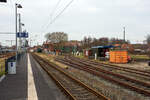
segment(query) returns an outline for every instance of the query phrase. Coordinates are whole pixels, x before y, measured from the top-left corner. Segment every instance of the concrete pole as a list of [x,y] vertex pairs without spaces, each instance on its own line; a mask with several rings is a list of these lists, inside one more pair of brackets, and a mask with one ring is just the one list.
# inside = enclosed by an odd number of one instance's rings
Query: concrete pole
[[[21,18],[21,14],[20,16],[20,32],[22,32],[22,25]],[[22,37],[21,39],[21,43],[22,43]],[[21,46],[22,46],[23,45],[21,45]]]
[[[19,20],[19,33],[21,33],[21,14],[20,13],[18,14]],[[21,49],[21,37],[19,37],[19,53]]]
[[17,63],[17,52],[18,54],[17,49],[18,51],[17,44],[17,4],[15,2],[15,18],[16,30],[16,65]]
[[124,44],[125,42],[125,27],[123,27],[124,31],[123,30],[123,34]]

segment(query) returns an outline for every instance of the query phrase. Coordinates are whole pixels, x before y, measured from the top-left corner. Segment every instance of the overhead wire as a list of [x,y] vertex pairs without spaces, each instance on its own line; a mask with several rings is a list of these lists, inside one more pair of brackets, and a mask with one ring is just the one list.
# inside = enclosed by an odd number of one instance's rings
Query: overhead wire
[[[52,19],[52,18],[56,11],[58,7],[62,0],[58,0],[58,1],[55,6],[51,13],[49,14],[48,19],[49,21],[49,17],[51,21]],[[44,27],[44,26],[48,25],[46,24],[42,26],[42,30]]]
[[[58,9],[58,6],[60,5],[60,3],[62,0],[59,0],[54,8],[54,10],[52,11],[52,13],[50,14],[50,16],[54,16],[54,14],[56,14],[56,17],[53,18],[53,19],[50,19],[50,21],[47,21],[48,22],[48,24],[44,25],[45,27],[42,28],[43,30],[42,30],[40,35],[41,35],[42,38],[44,33],[46,32],[47,29],[48,29],[49,25],[53,24],[56,20],[71,4],[75,0],[72,0],[69,3],[66,4],[64,3],[66,5],[64,8],[63,6],[59,7],[60,8],[60,10]],[[44,42],[44,40],[42,41],[42,39],[41,39],[41,43]],[[57,15],[57,13],[56,10],[59,10]],[[63,8],[61,8],[61,7],[63,7]],[[61,9],[63,9],[61,10]],[[51,15],[52,14],[52,15]],[[51,17],[52,18],[52,17]]]
[[71,2],[68,0],[63,0],[62,1],[58,7],[57,8],[54,14],[53,13],[53,18],[57,16],[56,15],[60,13],[62,10],[63,8],[64,10],[64,8],[68,3],[68,1]]
[[[51,20],[49,22],[46,26],[45,31],[44,29],[41,35],[45,33],[44,32],[48,29],[49,25],[53,24],[56,20],[56,19],[60,17],[60,16],[71,4],[74,0],[72,0],[68,3],[66,3],[68,4],[64,7],[63,8],[56,16],[57,17],[55,17]],[[58,3],[57,2],[57,4],[58,4]],[[56,9],[55,8],[55,10],[56,10]]]
[[47,30],[49,26],[49,25],[53,24],[56,20],[58,17],[59,19],[59,17],[71,4],[74,0],[71,0],[62,10],[59,14],[55,15],[57,16],[51,20],[46,27],[45,31],[46,30]]
[[51,16],[51,20],[52,18],[55,13],[57,8],[62,0],[59,0],[53,10],[50,15]]
[[46,24],[42,26],[42,29],[41,34],[42,32],[41,37],[43,37],[43,33],[45,32],[44,28],[45,30],[45,26],[47,26],[50,20],[51,22],[54,15],[55,14],[57,14],[57,10],[59,12],[58,10],[61,8],[58,6],[61,6],[63,2],[62,1],[64,0],[58,0],[55,6],[49,15],[47,20],[48,20]]
[[14,5],[12,0],[10,0],[11,8],[14,9]]

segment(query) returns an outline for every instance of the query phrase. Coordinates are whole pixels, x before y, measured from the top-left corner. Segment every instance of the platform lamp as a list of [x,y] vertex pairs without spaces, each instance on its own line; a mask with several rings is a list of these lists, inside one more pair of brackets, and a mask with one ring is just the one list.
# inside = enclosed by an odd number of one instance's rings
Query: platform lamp
[[0,0],[0,2],[5,3],[8,1],[6,0]]
[[15,18],[16,30],[16,65],[17,63],[17,52],[18,54],[17,49],[18,51],[17,46],[17,8],[21,8],[23,7],[19,4],[15,3]]

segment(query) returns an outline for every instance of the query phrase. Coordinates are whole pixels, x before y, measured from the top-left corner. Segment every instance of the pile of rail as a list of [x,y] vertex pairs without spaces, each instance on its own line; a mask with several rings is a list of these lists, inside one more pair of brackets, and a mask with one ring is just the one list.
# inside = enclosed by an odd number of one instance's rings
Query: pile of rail
[[56,65],[52,63],[51,63],[47,60],[40,57],[34,54],[31,55],[34,57],[34,58],[48,74],[60,88],[68,97],[69,99],[74,100],[111,100],[109,99],[100,93],[90,87],[86,85],[82,82],[81,81],[76,79],[62,69]]
[[112,70],[114,69],[121,70],[128,72],[130,72],[136,74],[141,75],[149,80],[150,78],[150,72],[145,71],[141,70],[137,70],[137,69],[121,67],[109,64],[99,63],[94,61],[82,59],[74,57],[68,56],[64,58],[56,58],[55,60],[59,62],[75,68],[82,70],[97,76],[114,83],[129,89],[138,92],[136,93],[144,94],[146,96],[150,96],[150,84],[146,82],[129,77],[118,73],[114,73]]

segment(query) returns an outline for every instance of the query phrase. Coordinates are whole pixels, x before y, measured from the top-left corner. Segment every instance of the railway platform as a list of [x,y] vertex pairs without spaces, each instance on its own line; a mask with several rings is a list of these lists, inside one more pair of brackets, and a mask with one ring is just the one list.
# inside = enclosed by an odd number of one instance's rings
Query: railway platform
[[24,54],[17,63],[17,74],[13,75],[6,75],[5,79],[1,82],[0,83],[0,100],[66,100],[65,96],[63,94],[53,82],[48,76],[46,73],[40,66],[33,58],[30,54]]

